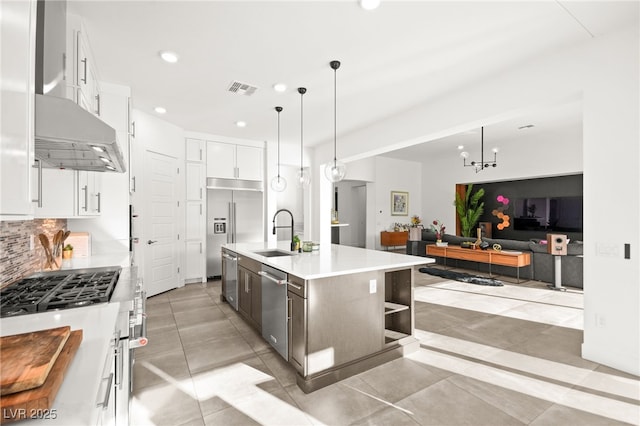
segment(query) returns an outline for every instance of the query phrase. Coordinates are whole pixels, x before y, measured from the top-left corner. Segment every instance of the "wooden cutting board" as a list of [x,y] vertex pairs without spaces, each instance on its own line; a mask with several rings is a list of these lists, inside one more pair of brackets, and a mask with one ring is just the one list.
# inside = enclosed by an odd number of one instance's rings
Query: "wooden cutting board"
[[50,372],[42,386],[32,389],[4,396],[0,396],[0,424],[34,417],[41,418],[51,409],[57,393],[63,381],[66,372],[78,349],[82,340],[83,334],[82,330],[76,330],[71,332],[63,348],[60,352]]
[[2,362],[0,368],[0,395],[5,395],[30,389],[40,386],[44,383],[60,352],[64,346],[70,334],[70,326],[56,328],[2,337],[0,339],[0,358]]

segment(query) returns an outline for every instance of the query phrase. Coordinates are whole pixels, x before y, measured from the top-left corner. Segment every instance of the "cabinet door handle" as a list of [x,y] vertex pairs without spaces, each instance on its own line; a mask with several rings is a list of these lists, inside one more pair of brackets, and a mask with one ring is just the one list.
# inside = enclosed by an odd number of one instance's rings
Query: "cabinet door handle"
[[148,240],[147,243],[149,245],[153,244],[159,241],[155,240]]
[[97,103],[96,110],[96,115],[100,116],[100,96],[98,93],[95,97]]
[[100,213],[101,211],[101,193],[99,192],[96,194],[97,198],[97,212]]
[[37,195],[37,199],[32,199],[32,202],[37,202],[37,207],[42,207],[42,161],[39,159],[34,159],[35,162],[37,162],[38,174],[38,178],[37,180],[38,184]]
[[[114,373],[110,373],[109,377],[108,377],[108,384],[106,390],[105,396],[102,402],[98,403],[97,406],[102,408],[105,409],[108,407],[112,385],[113,385]],[[107,380],[107,379],[103,379],[103,380]]]
[[62,55],[62,60],[63,80],[66,80],[66,52],[63,52]]
[[287,320],[290,321],[292,317],[292,299],[288,297],[287,298]]
[[131,124],[132,130],[131,136],[134,138],[137,136],[135,136],[136,130],[136,126],[135,126],[136,124],[134,120]]
[[132,188],[132,192],[136,192],[136,178],[134,175],[132,178],[133,187]]
[[81,78],[81,81],[85,84],[87,84],[87,58],[85,58],[80,61],[83,63],[83,78]]
[[84,192],[84,205],[83,209],[86,213],[88,210],[88,185],[85,185],[82,189]]
[[200,210],[200,214],[202,217],[202,204],[199,205]]
[[292,287],[298,290],[302,290],[302,286],[299,286],[290,282],[287,282],[287,285]]
[[199,243],[200,247],[200,254],[204,253],[203,252],[202,246],[202,242]]

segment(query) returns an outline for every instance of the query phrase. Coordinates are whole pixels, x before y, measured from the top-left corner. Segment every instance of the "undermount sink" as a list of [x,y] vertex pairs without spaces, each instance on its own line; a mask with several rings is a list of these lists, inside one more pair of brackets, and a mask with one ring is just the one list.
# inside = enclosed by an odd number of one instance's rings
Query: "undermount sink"
[[282,250],[272,249],[273,250],[256,251],[252,253],[254,253],[261,256],[268,257],[290,256],[291,256],[297,253]]

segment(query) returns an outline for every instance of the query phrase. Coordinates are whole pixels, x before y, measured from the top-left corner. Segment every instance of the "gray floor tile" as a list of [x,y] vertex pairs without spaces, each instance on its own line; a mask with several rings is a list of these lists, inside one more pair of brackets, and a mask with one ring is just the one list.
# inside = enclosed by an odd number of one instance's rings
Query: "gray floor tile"
[[[193,284],[149,298],[147,302],[149,346],[136,350],[137,361],[134,368],[134,394],[132,424],[213,425],[285,424],[370,425],[508,425],[512,424],[553,425],[578,424],[582,425],[619,424],[613,420],[562,406],[405,358],[395,360],[306,395],[296,386],[296,371],[279,354],[226,303],[220,300],[220,280]],[[632,379],[638,378],[597,364],[581,358],[582,331],[429,303],[416,302],[416,328],[535,357]],[[197,394],[194,382],[229,367],[238,368],[263,377],[237,401],[226,401],[206,386]],[[415,287],[442,283],[441,278],[415,272]],[[545,287],[545,283],[527,282],[519,285],[536,288]],[[148,369],[150,364],[164,372],[159,375]],[[271,415],[279,412],[293,415],[286,418]],[[465,292],[456,292],[463,298]]]
[[136,364],[137,368],[134,369],[134,391],[140,390],[140,389],[165,383],[171,379],[179,380],[186,379],[190,379],[191,376],[187,364],[184,353],[178,346],[174,351],[145,357],[146,358],[136,358]]
[[184,349],[189,369],[192,374],[204,371],[210,369],[218,368],[238,362],[242,362],[247,359],[255,355],[251,348],[241,336],[222,338],[214,341],[206,342],[200,345]]
[[421,425],[517,425],[524,424],[508,414],[455,385],[446,379],[416,393],[398,402],[397,405],[410,412],[410,416]]
[[500,387],[459,375],[455,375],[447,379],[452,383],[513,417],[525,424],[528,424],[550,407],[552,403],[547,401],[538,399],[518,392],[508,390]]
[[564,406],[555,404],[547,410],[532,422],[529,424],[532,426],[547,426],[570,425],[610,426],[619,425],[628,425],[628,423],[619,422],[612,419],[596,415]]
[[216,305],[212,305],[175,313],[174,312],[175,322],[179,329],[191,326],[224,319],[227,317],[223,313]]

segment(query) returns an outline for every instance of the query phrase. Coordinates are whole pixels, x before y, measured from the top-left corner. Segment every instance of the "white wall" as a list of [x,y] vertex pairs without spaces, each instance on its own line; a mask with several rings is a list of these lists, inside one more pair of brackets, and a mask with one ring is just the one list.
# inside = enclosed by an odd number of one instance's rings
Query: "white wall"
[[[424,221],[426,213],[423,209],[423,192],[422,165],[418,162],[408,161],[382,157],[376,157],[375,162],[375,170],[376,174],[375,185],[375,192],[376,208],[374,212],[367,212],[375,215],[375,233],[376,249],[381,249],[380,242],[380,232],[384,230],[391,230],[394,223],[410,224],[411,216],[418,214]],[[408,216],[396,216],[391,214],[391,191],[399,191],[408,192]]]
[[[584,262],[585,316],[583,354],[585,358],[635,374],[640,374],[640,291],[639,278],[640,218],[639,127],[640,32],[637,24],[611,34],[593,38],[548,56],[535,58],[473,87],[468,87],[437,100],[340,138],[341,158],[358,159],[477,128],[520,115],[525,111],[582,97],[584,114],[583,143],[585,249]],[[535,164],[522,157],[518,167],[529,170],[521,174],[547,175],[553,172],[547,164]],[[324,161],[329,148],[329,143],[317,148],[316,168]],[[571,154],[564,153],[563,173],[574,171],[580,166],[565,166],[573,161]],[[453,201],[447,192],[434,194],[441,203]],[[622,259],[624,243],[631,245],[631,259]],[[445,182],[441,175],[437,181],[447,191],[453,181]],[[507,168],[509,156],[500,154]],[[552,151],[561,150],[560,146],[554,146]],[[441,164],[443,174],[448,169]]]

